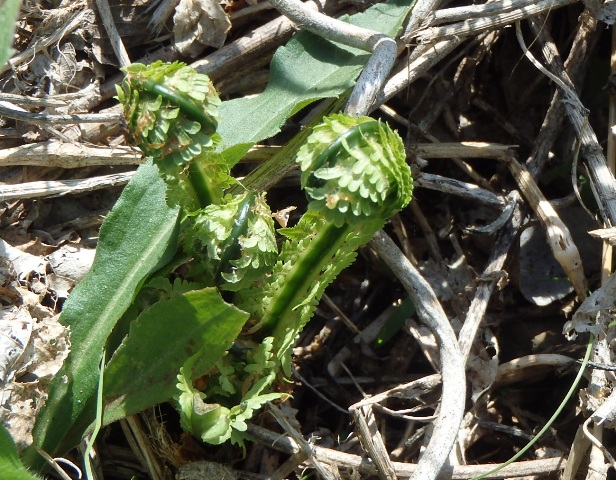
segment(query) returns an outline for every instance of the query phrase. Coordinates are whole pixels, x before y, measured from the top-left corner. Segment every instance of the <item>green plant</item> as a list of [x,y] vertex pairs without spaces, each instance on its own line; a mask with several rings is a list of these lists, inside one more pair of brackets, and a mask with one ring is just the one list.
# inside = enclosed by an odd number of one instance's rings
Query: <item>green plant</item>
[[39,477],[32,474],[24,467],[20,461],[16,447],[10,434],[1,423],[0,425],[0,478],[3,478],[17,480],[39,480]]
[[20,0],[6,0],[0,3],[0,66],[4,66],[10,57],[11,55],[11,49],[13,42],[13,36],[15,29],[16,20],[20,6]]
[[246,426],[244,421],[266,402],[284,395],[267,391],[282,372],[290,376],[291,350],[297,337],[312,315],[325,289],[343,269],[354,261],[357,248],[368,242],[390,216],[405,206],[411,199],[412,181],[402,141],[389,127],[368,117],[357,118],[339,114],[330,117],[316,127],[296,158],[302,169],[302,185],[310,199],[308,210],[295,227],[278,230],[287,238],[271,274],[238,291],[233,303],[250,313],[252,324],[241,338],[242,349],[233,350],[223,359],[214,378],[202,394],[191,389],[185,366],[180,378],[180,410],[184,424],[205,441],[215,444],[230,438],[241,444]]
[[[131,65],[118,97],[124,102],[133,140],[152,159],[140,168],[101,228],[98,252],[91,272],[71,295],[60,320],[71,327],[72,352],[51,386],[49,399],[38,417],[34,432],[35,445],[55,456],[79,442],[95,419],[99,364],[104,348],[109,352],[104,371],[104,424],[175,397],[183,415],[182,424],[214,444],[229,438],[241,443],[246,419],[265,402],[282,396],[272,389],[281,369],[288,372],[290,349],[328,282],[353,259],[353,251],[410,198],[410,172],[391,165],[403,158],[400,139],[384,125],[368,119],[335,118],[319,132],[323,135],[335,126],[328,138],[339,146],[323,155],[324,161],[358,152],[363,162],[384,153],[393,156],[376,187],[375,200],[386,205],[347,226],[341,218],[355,218],[348,213],[329,215],[312,208],[295,228],[281,231],[288,237],[279,256],[276,249],[272,222],[263,193],[246,190],[229,174],[230,168],[253,143],[274,133],[283,120],[314,100],[343,94],[367,59],[347,47],[325,48],[325,58],[315,59],[307,52],[323,40],[303,33],[275,55],[272,82],[263,96],[278,95],[278,110],[272,114],[256,100],[223,102],[217,115],[218,102],[208,81],[180,64]],[[398,0],[355,17],[359,21],[394,35],[411,7]],[[293,298],[271,292],[284,275],[297,275],[307,268],[316,286]],[[337,233],[336,248],[303,258],[298,241],[310,242],[310,251],[318,251],[319,237],[313,233],[322,227]],[[295,68],[311,88],[282,94],[281,89]],[[28,466],[43,468],[34,446],[24,451],[23,460]],[[192,380],[207,375],[209,384],[205,392],[195,391]],[[306,187],[317,192],[322,178],[307,176]],[[179,265],[185,265],[194,258],[181,281],[173,273]],[[303,152],[309,156],[319,149],[314,139]],[[391,147],[379,146],[382,141],[393,142]],[[335,169],[328,163],[329,176]]]

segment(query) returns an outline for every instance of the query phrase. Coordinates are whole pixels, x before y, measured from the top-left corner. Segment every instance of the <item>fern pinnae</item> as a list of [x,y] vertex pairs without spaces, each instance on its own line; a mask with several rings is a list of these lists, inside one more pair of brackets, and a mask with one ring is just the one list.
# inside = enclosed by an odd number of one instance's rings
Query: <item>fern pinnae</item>
[[190,209],[196,209],[221,200],[223,190],[233,183],[226,161],[214,149],[220,139],[216,131],[218,123],[218,108],[221,102],[212,84],[207,76],[198,73],[181,62],[167,63],[158,61],[150,65],[133,64],[124,68],[125,79],[117,89],[117,97],[123,105],[131,141],[157,164],[169,186],[169,202]]
[[150,80],[145,80],[140,83],[141,88],[146,91],[159,95],[164,99],[174,103],[188,115],[201,124],[202,131],[206,134],[213,135],[216,131],[218,122],[216,118],[207,114],[206,112],[197,107],[194,103],[163,85]]
[[388,218],[407,204],[411,200],[412,178],[406,161],[402,139],[385,124],[366,117],[359,118],[337,114],[324,119],[324,123],[316,127],[298,154],[297,161],[302,168],[301,182],[309,197],[309,209],[296,227],[281,230],[289,239],[284,245],[278,262],[272,273],[270,286],[264,300],[261,335],[274,337],[276,354],[285,372],[289,374],[289,356],[294,341],[311,317],[325,289],[341,271],[353,262],[358,248],[369,241],[372,235],[382,227]]

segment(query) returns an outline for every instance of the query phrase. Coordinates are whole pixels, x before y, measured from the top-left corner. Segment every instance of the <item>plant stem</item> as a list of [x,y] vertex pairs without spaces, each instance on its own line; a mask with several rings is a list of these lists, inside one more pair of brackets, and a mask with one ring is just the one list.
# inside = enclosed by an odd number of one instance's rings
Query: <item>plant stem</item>
[[196,159],[190,163],[188,169],[188,175],[191,186],[193,190],[193,196],[201,209],[211,204],[219,202],[222,196],[220,189],[213,188],[210,180],[202,164]]
[[240,240],[240,236],[246,236],[248,231],[248,224],[249,212],[255,206],[256,200],[256,193],[250,190],[246,195],[242,203],[234,220],[234,225],[227,239],[221,246],[222,252],[219,265],[216,270],[215,277],[216,283],[219,285],[222,279],[222,275],[229,266],[230,261],[237,258],[241,254]]
[[137,85],[143,89],[158,95],[176,105],[194,120],[198,121],[201,125],[202,131],[209,135],[216,133],[217,121],[209,116],[200,108],[185,98],[180,94],[175,92],[160,84],[150,80],[146,80],[141,82],[136,82]]
[[267,334],[272,331],[275,338],[280,340],[286,336],[284,330],[289,329],[289,321],[282,321],[288,316],[293,314],[293,310],[305,299],[308,292],[314,283],[315,279],[331,261],[333,257],[345,240],[352,228],[346,224],[340,227],[330,224],[325,224],[323,228],[314,236],[308,247],[300,254],[298,258],[293,260],[293,266],[286,276],[283,288],[277,290],[267,307],[263,319],[263,332]]

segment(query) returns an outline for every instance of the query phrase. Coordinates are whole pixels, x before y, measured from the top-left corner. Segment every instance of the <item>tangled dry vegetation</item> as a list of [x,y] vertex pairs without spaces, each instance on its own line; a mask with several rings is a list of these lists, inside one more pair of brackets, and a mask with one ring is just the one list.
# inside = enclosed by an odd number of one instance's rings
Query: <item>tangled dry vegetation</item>
[[[392,219],[387,230],[437,294],[414,306],[400,281],[368,245],[355,264],[334,282],[297,346],[291,401],[267,409],[250,428],[255,440],[245,452],[231,446],[210,447],[180,432],[174,411],[165,405],[108,427],[97,443],[98,479],[151,478],[157,479],[236,478],[406,478],[412,475],[421,452],[432,436],[434,421],[446,421],[449,412],[439,406],[441,389],[440,366],[446,352],[421,320],[440,304],[456,334],[466,370],[465,414],[446,478],[467,479],[481,474],[514,455],[539,431],[561,402],[576,374],[590,332],[597,334],[591,369],[550,430],[516,462],[489,478],[608,478],[615,447],[610,393],[613,385],[611,341],[614,331],[608,327],[614,289],[610,281],[612,232],[601,228],[616,225],[616,184],[610,170],[616,157],[610,127],[616,121],[610,29],[616,14],[612,1],[508,0],[480,4],[418,0],[405,32],[400,32],[398,60],[372,115],[387,120],[405,139],[416,182],[412,205]],[[92,262],[99,226],[142,158],[138,151],[127,146],[115,94],[121,64],[181,59],[211,77],[223,100],[257,94],[268,84],[268,66],[274,51],[296,32],[294,25],[266,2],[189,0],[121,2],[103,0],[25,1],[21,7],[12,60],[0,70],[1,261],[2,339],[2,418],[20,447],[28,444],[34,412],[68,349],[68,335],[56,321],[66,298]],[[310,106],[285,123],[280,134],[251,151],[235,171],[245,177],[310,118]],[[305,204],[292,172],[268,191],[275,211]],[[326,14],[336,16],[365,9],[371,1],[316,1]],[[582,430],[584,425],[595,436],[592,443]],[[588,291],[596,293],[580,307]]]

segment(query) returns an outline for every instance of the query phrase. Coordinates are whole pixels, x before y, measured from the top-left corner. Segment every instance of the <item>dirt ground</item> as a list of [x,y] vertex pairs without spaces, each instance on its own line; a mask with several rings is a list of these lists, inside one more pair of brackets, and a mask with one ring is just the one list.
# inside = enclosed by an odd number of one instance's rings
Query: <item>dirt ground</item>
[[[616,159],[612,131],[616,110],[612,3],[598,0],[530,2],[517,0],[476,12],[469,1],[441,2],[439,13],[423,17],[419,26],[399,41],[399,56],[393,71],[403,83],[372,115],[388,122],[404,137],[415,183],[413,203],[391,220],[386,229],[429,283],[459,340],[466,363],[466,409],[448,478],[473,478],[520,451],[556,411],[576,376],[592,330],[598,340],[584,378],[547,432],[502,475],[488,478],[558,479],[567,465],[566,478],[612,478],[616,446],[612,411],[591,417],[613,390],[610,318],[614,286],[610,285],[612,232],[602,229],[616,224],[616,183],[609,171]],[[0,115],[0,291],[3,350],[1,416],[21,448],[29,444],[34,410],[44,399],[46,386],[68,352],[68,335],[57,319],[72,288],[86,274],[94,255],[100,225],[143,158],[127,144],[115,94],[121,61],[98,11],[105,2],[25,0],[18,23],[12,60],[0,73]],[[292,399],[279,407],[292,424],[284,429],[267,411],[254,420],[254,440],[245,451],[229,445],[210,447],[182,432],[174,409],[167,404],[106,428],[97,441],[98,478],[266,479],[331,478],[408,478],[431,436],[432,419],[439,415],[441,351],[432,331],[425,326],[401,283],[369,245],[329,289],[295,349]],[[258,94],[266,87],[272,53],[298,31],[266,2],[193,0],[110,2],[109,7],[128,59],[134,62],[183,60],[211,77],[223,100]],[[306,204],[293,172],[267,193],[273,211]],[[348,407],[376,395],[378,399],[359,409],[373,437],[387,452],[373,453]],[[279,134],[262,145],[283,145],[311,114],[311,105],[290,118]],[[323,8],[333,17],[365,9],[373,2],[328,0]],[[498,17],[525,4],[539,9],[516,24]],[[236,165],[236,176],[247,176],[262,159],[253,151],[251,158]],[[97,114],[86,122],[61,120],[65,114]],[[290,428],[311,447],[307,453],[290,440]],[[597,444],[591,447],[581,428],[588,419]],[[379,474],[374,461],[387,456]],[[596,292],[588,303],[581,304],[588,292]],[[79,464],[79,452],[67,456]]]

